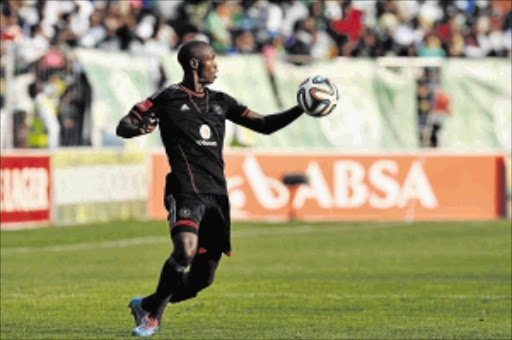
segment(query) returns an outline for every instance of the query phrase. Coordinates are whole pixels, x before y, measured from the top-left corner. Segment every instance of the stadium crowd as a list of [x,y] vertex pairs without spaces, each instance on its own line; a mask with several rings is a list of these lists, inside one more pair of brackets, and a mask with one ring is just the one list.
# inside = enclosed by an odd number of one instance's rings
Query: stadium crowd
[[[386,0],[241,0],[235,1],[177,0],[173,1],[141,0],[120,1],[95,0],[71,1],[11,0],[0,2],[0,27],[2,40],[10,40],[14,42],[16,74],[35,72],[36,79],[29,89],[35,104],[45,102],[36,98],[44,96],[53,97],[52,122],[44,122],[46,132],[51,130],[59,135],[57,145],[87,144],[87,138],[73,138],[77,133],[83,135],[84,109],[91,104],[82,99],[87,90],[87,81],[73,57],[73,48],[79,47],[128,52],[146,57],[151,78],[156,88],[166,81],[160,63],[160,57],[192,39],[208,41],[219,54],[261,53],[270,61],[277,57],[298,64],[308,63],[312,60],[333,58],[338,56],[349,57],[411,56],[424,57],[510,57],[512,48],[512,0],[428,0],[408,1]],[[6,53],[6,44],[2,44],[1,55]]]

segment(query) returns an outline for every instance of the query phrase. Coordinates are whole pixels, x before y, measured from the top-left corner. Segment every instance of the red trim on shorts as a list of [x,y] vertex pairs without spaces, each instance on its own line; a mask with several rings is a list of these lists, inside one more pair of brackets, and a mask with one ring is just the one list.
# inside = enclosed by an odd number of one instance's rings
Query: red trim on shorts
[[231,251],[227,253],[227,255],[228,257],[232,257],[232,252]]
[[183,219],[179,220],[172,225],[171,228],[173,228],[177,226],[183,226],[181,225],[191,226],[195,228],[196,229],[198,229],[198,227],[196,223],[194,221],[186,219]]

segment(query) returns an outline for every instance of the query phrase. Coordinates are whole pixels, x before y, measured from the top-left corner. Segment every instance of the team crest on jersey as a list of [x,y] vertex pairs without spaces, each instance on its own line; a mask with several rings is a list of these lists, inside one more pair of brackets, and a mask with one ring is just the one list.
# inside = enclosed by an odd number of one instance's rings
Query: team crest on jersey
[[214,113],[218,115],[222,115],[223,113],[222,108],[218,105],[213,105],[212,109]]
[[187,208],[183,208],[179,210],[178,215],[181,218],[190,218],[192,213],[191,214],[191,210]]
[[210,139],[211,137],[211,130],[209,126],[205,124],[203,124],[202,126],[201,124],[200,131],[199,129],[200,134],[203,139]]

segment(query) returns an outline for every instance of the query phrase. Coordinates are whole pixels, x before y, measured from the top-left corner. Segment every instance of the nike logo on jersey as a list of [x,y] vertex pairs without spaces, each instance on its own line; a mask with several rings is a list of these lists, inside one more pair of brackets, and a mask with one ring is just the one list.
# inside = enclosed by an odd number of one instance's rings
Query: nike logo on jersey
[[185,104],[183,104],[180,109],[180,111],[188,111],[191,109]]

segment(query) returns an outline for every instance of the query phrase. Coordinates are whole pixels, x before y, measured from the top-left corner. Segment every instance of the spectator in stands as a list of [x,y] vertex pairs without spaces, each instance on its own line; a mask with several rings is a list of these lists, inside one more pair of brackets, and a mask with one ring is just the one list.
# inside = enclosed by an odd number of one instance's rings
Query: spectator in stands
[[68,86],[60,98],[58,109],[58,117],[61,128],[60,140],[62,146],[75,146],[80,145],[81,138],[80,123],[83,110],[82,107],[81,100],[78,96],[78,92],[75,83],[70,86]]
[[161,59],[171,50],[171,46],[175,46],[177,42],[177,37],[172,28],[168,26],[162,18],[156,18],[150,15],[146,15],[139,23],[135,31],[135,36],[130,44],[129,51],[135,55],[143,57],[146,62],[149,75],[155,90],[163,85],[165,77],[160,64]]
[[51,149],[55,148],[59,146],[60,132],[60,125],[57,118],[57,107],[53,99],[54,90],[51,84],[42,85],[42,83],[36,81],[29,86],[29,95],[34,101],[34,111],[28,124],[29,128],[28,143],[30,147],[39,148],[43,148],[47,147]]
[[89,19],[89,24],[90,28],[79,40],[79,45],[83,47],[89,48],[93,48],[98,46],[101,41],[106,38],[107,32],[106,28],[103,24],[103,19],[104,15],[102,11],[97,8],[91,15]]
[[232,45],[232,39],[230,30],[232,25],[232,15],[230,5],[226,2],[217,2],[212,4],[213,10],[208,15],[206,23],[206,29],[209,33],[212,39],[211,45],[215,50],[217,52],[226,52],[230,50]]
[[370,29],[365,29],[362,33],[362,35],[352,51],[352,56],[359,57],[375,58],[376,57],[383,56],[384,52],[383,47],[380,41],[374,31]]
[[256,46],[254,36],[252,32],[247,30],[242,30],[244,31],[237,32],[234,39],[234,47],[236,52],[239,53],[244,54],[253,53],[257,51],[255,50]]
[[[182,1],[178,0],[172,2],[158,1],[154,2],[140,1],[121,2],[85,1],[5,1],[0,4],[2,15],[2,33],[14,36],[21,52],[20,62],[28,64],[44,52],[47,44],[56,39],[68,45],[113,50],[126,50],[142,35],[147,35],[152,25],[154,34],[160,22],[173,29],[180,42],[169,44],[169,49],[176,49],[178,45],[193,38],[212,41],[218,52],[230,53],[240,32],[252,31],[254,41],[253,52],[260,52],[272,32],[278,32],[286,38],[290,53],[295,54],[302,52],[321,59],[331,57],[325,50],[326,37],[330,36],[336,43],[339,55],[375,57],[389,55],[410,56],[416,53],[423,55],[470,57],[507,56],[511,54],[511,16],[512,2],[491,0],[475,1],[470,0],[448,1],[398,1],[394,0],[378,1],[371,0],[363,1],[340,0],[336,1],[272,0],[216,1],[196,0]],[[306,22],[307,27],[311,17],[315,22],[315,33],[318,47],[302,46],[307,39],[303,29],[297,42],[297,22]],[[249,34],[241,39],[250,40]]]
[[417,53],[421,57],[445,57],[445,52],[442,47],[440,38],[432,31],[427,33],[424,39],[424,42]]
[[[55,101],[60,100],[64,90],[83,76],[66,67],[69,50],[74,47],[96,48],[112,51],[127,51],[145,58],[154,87],[162,86],[165,81],[160,63],[161,57],[171,51],[175,51],[182,43],[195,39],[212,43],[218,53],[262,53],[268,62],[279,58],[303,65],[315,59],[324,60],[337,55],[347,57],[418,56],[454,57],[463,58],[512,57],[512,1],[484,0],[409,1],[395,0],[333,0],[329,1],[289,0],[205,0],[145,1],[141,0],[121,1],[8,1],[0,1],[0,36],[14,41],[16,52],[16,72],[37,72],[37,82],[42,89],[48,85],[57,89]],[[422,106],[427,107],[425,99],[418,99]]]
[[40,24],[36,24],[30,27],[30,34],[22,39],[24,40],[19,43],[17,51],[17,62],[20,66],[23,65],[30,65],[34,63],[44,56],[49,49],[50,46],[48,37],[45,36]]
[[283,8],[283,19],[281,25],[281,31],[283,35],[288,36],[292,34],[294,30],[294,27],[297,22],[306,20],[310,16],[308,9],[302,1],[292,0],[285,1],[280,1],[279,5]]
[[120,35],[118,35],[118,30],[122,28],[123,24],[123,20],[120,12],[118,6],[110,6],[106,15],[103,20],[106,31],[105,37],[99,42],[98,47],[102,49],[112,51],[121,50],[122,46],[122,41]]

